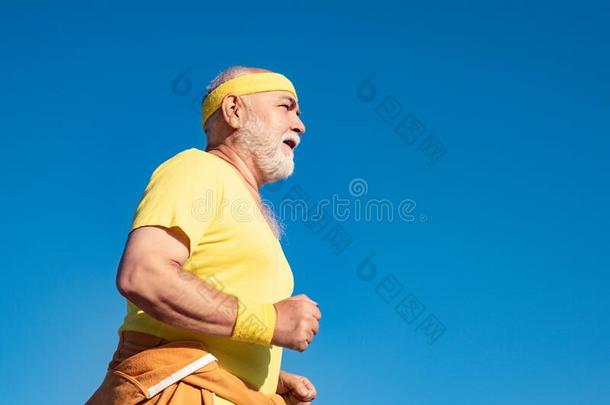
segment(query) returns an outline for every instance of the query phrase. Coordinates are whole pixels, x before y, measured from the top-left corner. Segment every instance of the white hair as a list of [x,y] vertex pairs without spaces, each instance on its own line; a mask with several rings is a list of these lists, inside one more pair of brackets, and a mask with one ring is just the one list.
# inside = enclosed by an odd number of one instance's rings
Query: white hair
[[213,90],[225,82],[241,75],[247,74],[250,68],[243,66],[235,65],[237,66],[232,66],[222,71],[216,76],[212,79],[206,87],[205,97],[210,94]]
[[[203,102],[208,95],[215,89],[227,81],[237,77],[249,74],[256,71],[269,71],[264,69],[235,65],[223,70],[214,77],[206,86],[205,93],[201,102],[203,108]],[[219,109],[212,114],[204,125],[203,128],[208,138],[209,143],[210,138],[214,137],[214,129],[219,116],[220,116]],[[246,104],[248,104],[248,100],[243,99]]]

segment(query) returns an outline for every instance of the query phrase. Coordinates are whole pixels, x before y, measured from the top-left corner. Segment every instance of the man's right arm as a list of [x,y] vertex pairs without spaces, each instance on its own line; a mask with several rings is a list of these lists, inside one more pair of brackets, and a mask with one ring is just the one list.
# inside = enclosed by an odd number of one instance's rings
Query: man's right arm
[[[116,280],[117,288],[123,296],[152,317],[170,325],[203,334],[229,337],[233,335],[238,313],[238,299],[234,296],[225,294],[191,273],[181,268],[189,255],[189,238],[178,228],[168,228],[156,226],[144,226],[134,229],[130,234],[119,267]],[[277,321],[273,327],[272,344],[300,351],[305,351],[318,332],[321,315],[318,304],[303,293],[278,302],[274,304],[277,314]]]
[[117,288],[122,295],[143,311],[162,322],[181,328],[204,334],[220,336],[231,336],[236,321],[238,305],[236,296],[225,294],[181,267],[189,256],[189,241],[187,236],[177,228],[168,228],[153,226],[145,226],[133,230],[130,234],[123,253],[117,274],[116,281]]

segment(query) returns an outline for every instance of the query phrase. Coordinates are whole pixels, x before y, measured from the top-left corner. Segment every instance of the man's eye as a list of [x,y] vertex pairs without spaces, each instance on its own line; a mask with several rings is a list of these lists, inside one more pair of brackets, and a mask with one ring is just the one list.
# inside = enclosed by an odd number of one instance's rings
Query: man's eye
[[290,107],[289,105],[281,105],[281,107],[286,107],[287,110],[291,108]]

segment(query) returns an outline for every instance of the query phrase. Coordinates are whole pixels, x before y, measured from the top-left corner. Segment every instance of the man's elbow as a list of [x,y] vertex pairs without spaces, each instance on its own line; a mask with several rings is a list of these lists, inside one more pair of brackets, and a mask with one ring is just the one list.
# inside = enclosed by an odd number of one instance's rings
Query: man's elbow
[[129,298],[129,296],[132,292],[133,287],[130,281],[126,275],[124,270],[120,269],[117,274],[116,281],[116,287],[120,294],[126,298]]
[[116,286],[120,294],[129,300],[133,300],[133,298],[141,296],[143,292],[141,287],[145,284],[142,281],[142,274],[145,270],[140,266],[132,264],[133,265],[122,265],[119,269],[116,279]]

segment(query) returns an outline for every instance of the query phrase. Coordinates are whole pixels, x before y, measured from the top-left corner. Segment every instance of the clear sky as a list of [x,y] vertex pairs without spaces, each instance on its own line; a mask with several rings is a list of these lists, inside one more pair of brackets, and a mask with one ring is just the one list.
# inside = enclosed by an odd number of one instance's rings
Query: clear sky
[[[609,289],[609,188],[610,10],[607,2],[472,1],[468,2],[331,2],[301,0],[285,2],[184,2],[100,2],[95,9],[78,2],[3,2],[0,17],[0,130],[2,146],[3,282],[0,378],[3,382],[3,404],[75,404],[84,402],[99,384],[115,347],[125,303],[114,287],[115,272],[136,205],[154,167],[177,152],[191,147],[206,148],[196,107],[204,85],[222,69],[237,64],[268,68],[286,74],[296,86],[307,131],[296,153],[296,171],[289,180],[263,189],[263,196],[278,205],[289,192],[306,192],[311,201],[339,198],[363,204],[375,199],[389,202],[395,217],[369,220],[331,216],[329,222],[289,221],[283,246],[295,276],[295,294],[304,293],[319,302],[323,315],[319,334],[305,353],[285,351],[283,369],[308,376],[318,388],[317,404],[607,404],[610,396]],[[350,243],[337,243],[340,229]]]

